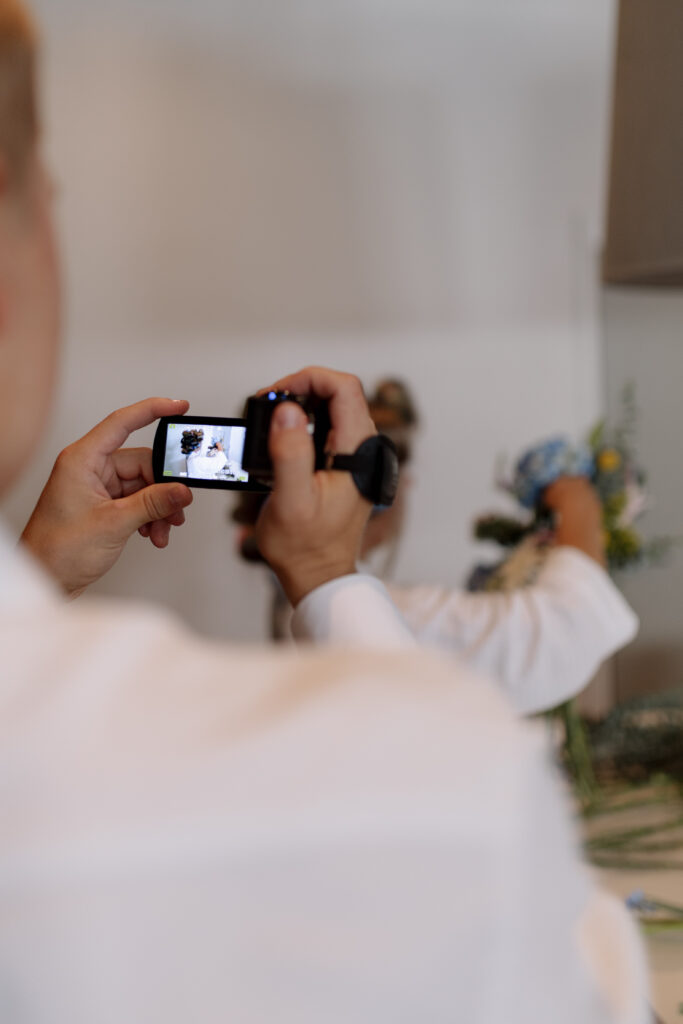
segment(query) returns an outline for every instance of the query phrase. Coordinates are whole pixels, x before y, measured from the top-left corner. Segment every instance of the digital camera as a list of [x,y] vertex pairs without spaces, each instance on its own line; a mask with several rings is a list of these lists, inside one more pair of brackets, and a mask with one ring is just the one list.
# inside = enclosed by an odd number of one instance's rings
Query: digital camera
[[192,487],[259,492],[271,490],[273,480],[272,467],[268,449],[268,440],[271,418],[275,407],[283,401],[294,401],[306,412],[315,449],[315,469],[325,468],[325,448],[331,425],[327,401],[313,396],[299,396],[286,392],[271,391],[248,399],[246,418],[205,417],[193,415],[161,418],[159,422],[153,445],[153,471],[156,482],[178,481]]

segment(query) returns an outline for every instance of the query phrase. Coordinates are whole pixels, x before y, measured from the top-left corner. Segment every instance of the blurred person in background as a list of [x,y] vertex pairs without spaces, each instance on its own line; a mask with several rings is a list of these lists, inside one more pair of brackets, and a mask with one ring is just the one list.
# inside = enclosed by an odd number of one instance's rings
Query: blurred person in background
[[[391,377],[379,382],[367,403],[375,426],[397,444],[402,480],[393,506],[373,509],[361,546],[361,567],[384,580],[392,598],[419,642],[458,655],[470,666],[494,679],[521,714],[534,714],[559,705],[584,690],[603,661],[631,641],[638,629],[638,619],[607,573],[601,505],[593,487],[585,478],[562,477],[546,489],[542,499],[555,518],[554,543],[535,582],[509,593],[473,593],[436,584],[399,585],[391,581],[405,519],[414,436],[419,422],[415,401],[406,383]],[[238,539],[239,551],[246,561],[263,562],[255,538],[255,527],[264,499],[263,495],[241,495],[231,516],[241,527]],[[275,576],[270,616],[272,639],[291,640],[291,607]]]
[[[361,543],[359,568],[385,581],[390,577],[397,554],[405,516],[410,479],[408,464],[411,459],[413,436],[418,423],[417,411],[410,391],[405,383],[395,378],[387,378],[379,382],[368,400],[369,411],[376,428],[390,438],[395,445],[401,470],[398,489],[392,505],[388,507],[373,507]],[[242,559],[253,564],[263,566],[268,565],[259,550],[256,534],[256,524],[268,495],[245,492],[239,495],[229,514],[230,520],[237,525],[237,549]],[[270,573],[273,589],[268,613],[270,638],[276,642],[292,642],[291,623],[293,610],[275,574]]]
[[[8,1024],[95,1024],[107,1021],[339,1024],[356,1021],[642,1024],[647,1020],[645,963],[635,927],[620,904],[600,892],[580,863],[569,815],[548,763],[542,733],[519,722],[492,688],[452,660],[420,651],[380,584],[354,571],[370,508],[346,473],[315,472],[306,418],[295,403],[283,403],[274,414],[270,440],[276,486],[258,525],[258,543],[295,608],[299,631],[343,648],[276,653],[203,642],[163,611],[133,602],[97,601],[78,597],[115,562],[136,530],[162,548],[192,497],[183,484],[152,484],[149,450],[123,447],[131,433],[162,415],[183,413],[188,403],[156,397],[117,411],[61,453],[19,545],[4,531],[0,537],[0,832],[0,1018]],[[41,159],[35,88],[36,33],[17,0],[0,0],[0,416],[6,442],[0,449],[0,493],[7,492],[41,437],[52,393],[58,345],[60,292],[50,184]],[[354,377],[314,368],[278,381],[276,386],[328,398],[338,449],[351,453],[374,429],[359,383]]]

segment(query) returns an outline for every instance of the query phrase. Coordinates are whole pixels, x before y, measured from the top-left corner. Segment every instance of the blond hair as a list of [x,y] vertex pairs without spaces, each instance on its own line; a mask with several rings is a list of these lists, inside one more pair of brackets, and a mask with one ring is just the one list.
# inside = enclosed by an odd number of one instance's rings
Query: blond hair
[[19,0],[0,0],[0,153],[4,159],[12,183],[19,184],[23,178],[28,161],[35,147],[38,134],[38,117],[36,87],[37,33],[29,13]]

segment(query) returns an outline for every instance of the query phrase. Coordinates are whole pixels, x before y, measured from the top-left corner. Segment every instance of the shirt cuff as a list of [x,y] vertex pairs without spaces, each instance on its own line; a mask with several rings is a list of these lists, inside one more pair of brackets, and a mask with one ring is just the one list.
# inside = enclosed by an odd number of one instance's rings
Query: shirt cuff
[[297,641],[311,641],[351,647],[376,648],[414,648],[419,645],[398,610],[392,602],[384,585],[374,577],[358,573],[337,578],[317,588],[306,596],[298,605],[292,618],[292,633]]
[[561,590],[566,589],[570,579],[576,587],[581,587],[586,607],[592,607],[595,620],[602,626],[605,649],[601,657],[606,658],[632,640],[639,630],[639,619],[604,568],[587,555],[574,547],[562,545],[552,550],[538,577],[537,583],[557,587]]

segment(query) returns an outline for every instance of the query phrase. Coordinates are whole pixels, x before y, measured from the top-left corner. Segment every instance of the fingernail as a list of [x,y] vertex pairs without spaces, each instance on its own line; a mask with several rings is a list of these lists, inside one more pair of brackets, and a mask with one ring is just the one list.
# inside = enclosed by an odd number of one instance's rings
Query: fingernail
[[282,430],[298,428],[302,426],[306,419],[304,412],[296,403],[289,401],[285,401],[280,404],[273,413],[273,423],[277,428]]
[[169,401],[176,403],[185,403],[188,401],[185,399],[169,399]]

